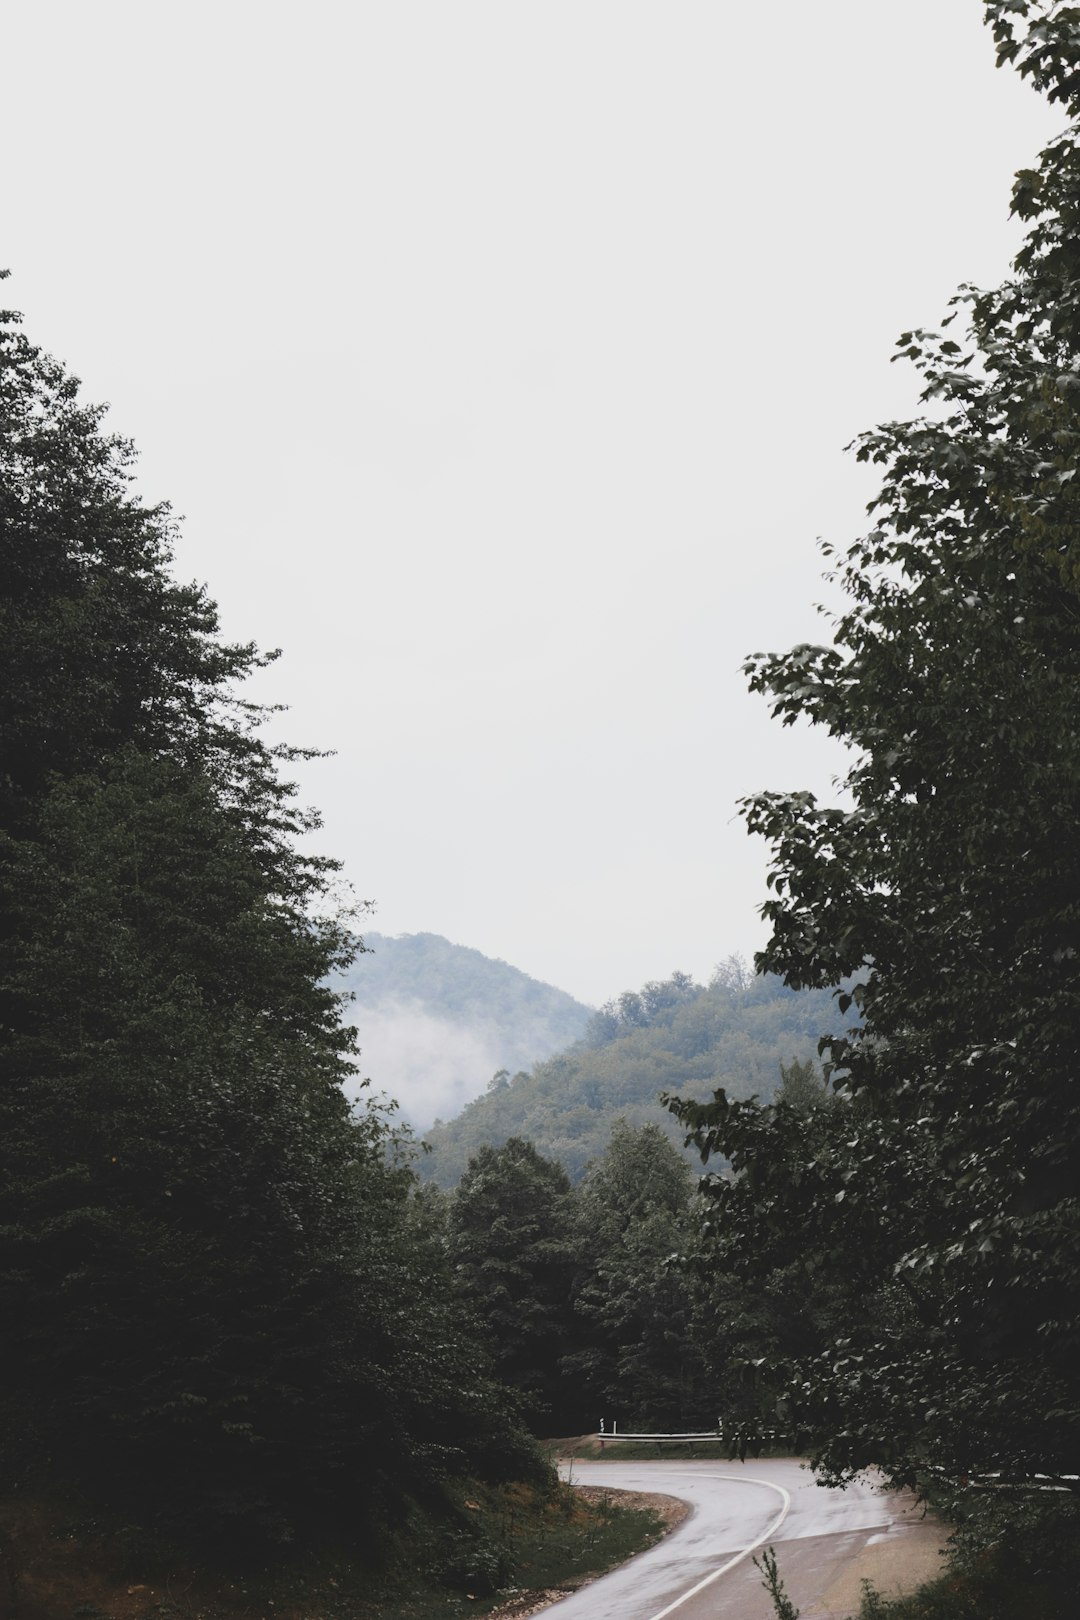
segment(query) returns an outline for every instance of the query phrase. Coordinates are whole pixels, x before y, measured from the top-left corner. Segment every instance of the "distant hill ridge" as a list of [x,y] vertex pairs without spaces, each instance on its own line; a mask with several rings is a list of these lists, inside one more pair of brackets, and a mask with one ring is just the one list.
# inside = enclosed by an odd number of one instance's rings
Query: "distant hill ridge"
[[375,1087],[398,1100],[404,1117],[422,1130],[438,1116],[454,1115],[487,1085],[496,1071],[525,1069],[580,1039],[594,1011],[564,991],[540,981],[509,964],[430,932],[392,936],[367,932],[365,947],[342,980],[354,997],[348,1015],[359,1031],[363,1071]]
[[485,1021],[508,1027],[526,1009],[533,1011],[560,1045],[579,1037],[594,1010],[568,993],[536,979],[503,960],[489,957],[474,948],[454,943],[437,934],[424,932],[394,936],[371,933],[364,934],[365,948],[348,975],[349,988],[354,992],[357,1006],[370,1006],[389,999],[418,1000],[429,1010],[460,1022]]
[[655,1122],[681,1147],[683,1133],[658,1100],[662,1090],[703,1100],[721,1086],[732,1096],[771,1098],[780,1083],[780,1063],[816,1061],[818,1038],[851,1021],[840,1018],[831,991],[791,991],[775,976],[753,976],[733,957],[702,987],[680,972],[615,999],[592,1016],[579,1041],[524,1073],[497,1077],[457,1118],[435,1124],[425,1138],[431,1150],[419,1169],[444,1187],[456,1184],[472,1154],[485,1144],[499,1146],[512,1136],[528,1137],[543,1154],[559,1159],[575,1180],[589,1161],[605,1151],[616,1118],[634,1126]]

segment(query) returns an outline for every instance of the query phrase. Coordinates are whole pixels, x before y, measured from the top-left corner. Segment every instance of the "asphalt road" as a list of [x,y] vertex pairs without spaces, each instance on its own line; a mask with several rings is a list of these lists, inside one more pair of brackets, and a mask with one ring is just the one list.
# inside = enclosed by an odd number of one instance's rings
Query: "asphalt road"
[[858,1582],[844,1579],[845,1573],[872,1563],[887,1541],[892,1562],[905,1537],[919,1532],[908,1501],[860,1480],[843,1491],[822,1488],[796,1459],[770,1459],[753,1461],[573,1462],[572,1479],[576,1483],[664,1493],[688,1501],[694,1510],[684,1523],[652,1549],[545,1611],[554,1620],[683,1620],[776,1620],[753,1557],[763,1547],[772,1545],[786,1590],[805,1620],[835,1620],[858,1611]]

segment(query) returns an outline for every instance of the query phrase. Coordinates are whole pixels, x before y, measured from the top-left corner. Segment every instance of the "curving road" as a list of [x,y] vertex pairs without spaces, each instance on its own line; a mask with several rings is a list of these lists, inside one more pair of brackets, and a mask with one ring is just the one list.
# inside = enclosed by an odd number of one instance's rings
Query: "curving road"
[[918,1550],[924,1565],[942,1534],[924,1523],[907,1499],[881,1491],[864,1479],[839,1492],[818,1486],[807,1468],[795,1459],[765,1459],[744,1463],[719,1461],[575,1462],[560,1469],[576,1483],[664,1493],[688,1501],[694,1510],[684,1523],[651,1550],[545,1611],[554,1620],[717,1620],[776,1620],[752,1557],[763,1546],[774,1546],[782,1581],[804,1620],[835,1620],[858,1611],[859,1573],[889,1574]]

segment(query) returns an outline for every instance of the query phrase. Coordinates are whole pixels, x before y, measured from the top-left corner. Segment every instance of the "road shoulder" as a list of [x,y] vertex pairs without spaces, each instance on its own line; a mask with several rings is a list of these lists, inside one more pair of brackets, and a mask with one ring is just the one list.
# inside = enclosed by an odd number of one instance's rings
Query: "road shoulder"
[[858,1614],[864,1583],[868,1582],[884,1597],[894,1597],[908,1594],[941,1575],[945,1567],[944,1549],[949,1533],[948,1528],[912,1502],[888,1528],[869,1534],[862,1547],[822,1594],[818,1605],[805,1611],[802,1620],[842,1620]]

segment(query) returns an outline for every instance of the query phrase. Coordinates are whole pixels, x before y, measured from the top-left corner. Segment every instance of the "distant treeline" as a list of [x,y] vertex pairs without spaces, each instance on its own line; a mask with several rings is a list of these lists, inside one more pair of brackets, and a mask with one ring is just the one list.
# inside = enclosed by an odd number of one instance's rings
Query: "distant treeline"
[[[634,1126],[617,1118],[604,1148],[575,1185],[562,1165],[519,1136],[476,1152],[452,1193],[427,1188],[428,1214],[441,1230],[460,1299],[472,1309],[499,1378],[518,1392],[530,1421],[540,1432],[565,1433],[597,1428],[601,1418],[658,1431],[714,1425],[719,1415],[733,1431],[759,1421],[761,1406],[754,1380],[745,1376],[757,1357],[823,1348],[845,1329],[837,1291],[825,1280],[781,1267],[765,1267],[757,1284],[736,1286],[710,1263],[695,1175],[657,1123]],[[780,1115],[813,1133],[856,1115],[828,1089],[810,1061],[785,1066],[776,1096]]]
[[733,1097],[772,1099],[780,1082],[782,1064],[816,1059],[819,1038],[847,1024],[830,991],[789,991],[777,977],[751,974],[735,956],[719,966],[706,987],[679,973],[622,995],[593,1014],[579,1043],[525,1072],[495,1074],[487,1091],[451,1122],[437,1122],[426,1137],[430,1152],[420,1167],[423,1174],[445,1188],[458,1182],[471,1155],[486,1145],[501,1145],[514,1136],[524,1137],[562,1164],[573,1181],[580,1180],[589,1162],[605,1152],[616,1119],[633,1126],[654,1125],[681,1148],[684,1133],[659,1101],[664,1091],[703,1101],[720,1087]]

